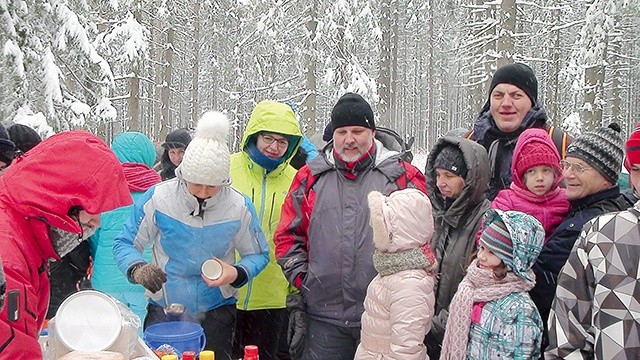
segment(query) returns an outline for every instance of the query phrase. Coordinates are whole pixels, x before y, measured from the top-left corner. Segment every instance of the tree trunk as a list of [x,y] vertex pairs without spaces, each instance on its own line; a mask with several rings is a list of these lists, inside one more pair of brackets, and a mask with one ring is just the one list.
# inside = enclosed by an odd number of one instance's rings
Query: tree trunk
[[604,80],[604,67],[600,64],[596,64],[585,69],[585,85],[584,102],[582,116],[583,120],[585,121],[586,129],[593,129],[601,124],[603,115],[602,108],[600,101],[602,94],[601,90]]
[[162,118],[160,135],[163,140],[168,133],[168,129],[172,127],[172,123],[170,117],[170,91],[172,75],[173,46],[174,32],[174,28],[170,27],[167,30],[166,44],[165,44],[163,60],[163,80],[161,92],[161,110]]
[[496,48],[499,55],[497,62],[497,66],[500,67],[513,62],[514,47],[513,34],[515,33],[516,19],[516,0],[502,0],[501,5],[501,20]]
[[398,24],[399,20],[398,7],[398,0],[390,0],[390,13],[391,29],[389,42],[390,48],[390,54],[389,85],[388,102],[389,106],[387,116],[381,120],[386,120],[387,127],[396,128],[399,126],[393,124],[402,119],[397,119],[397,83],[400,79],[398,77],[398,57],[399,35],[399,28]]
[[391,55],[392,39],[391,0],[382,0],[380,4],[380,28],[382,35],[380,50],[378,90],[379,100],[377,108],[381,125],[388,123],[391,98]]
[[189,127],[194,126],[197,122],[200,110],[199,109],[199,84],[200,62],[200,49],[201,45],[200,26],[200,7],[201,9],[200,1],[193,1],[193,8],[194,17],[193,24],[193,51],[192,58],[193,60],[191,69],[192,71],[190,105],[191,105],[190,112],[190,122]]
[[317,27],[318,23],[316,15],[316,1],[314,0],[309,4],[308,11],[308,18],[305,25],[307,32],[307,36],[305,40],[306,48],[304,53],[306,90],[307,94],[304,100],[302,112],[303,116],[302,122],[307,125],[308,132],[308,136],[312,135],[317,131],[321,131],[324,129],[319,129],[316,118],[316,96],[317,90],[316,67],[316,44]]

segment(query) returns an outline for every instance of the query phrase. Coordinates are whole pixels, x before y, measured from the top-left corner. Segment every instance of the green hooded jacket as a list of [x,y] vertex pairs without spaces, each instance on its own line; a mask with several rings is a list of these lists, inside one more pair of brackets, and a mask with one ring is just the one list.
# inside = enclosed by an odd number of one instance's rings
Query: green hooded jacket
[[[296,172],[294,168],[289,165],[291,158],[295,153],[301,142],[302,134],[294,113],[288,105],[277,102],[264,100],[257,104],[251,115],[243,136],[242,143],[243,151],[231,154],[231,168],[232,186],[249,197],[253,202],[261,222],[261,226],[270,247],[269,256],[270,260],[266,268],[257,276],[240,289],[237,307],[242,310],[277,309],[285,307],[285,302],[288,291],[288,283],[275,259],[275,248],[273,236],[281,216],[281,208]],[[255,141],[254,135],[262,131],[293,136],[285,155],[285,159],[276,169],[269,173],[262,167],[254,162],[244,150],[249,141]]]

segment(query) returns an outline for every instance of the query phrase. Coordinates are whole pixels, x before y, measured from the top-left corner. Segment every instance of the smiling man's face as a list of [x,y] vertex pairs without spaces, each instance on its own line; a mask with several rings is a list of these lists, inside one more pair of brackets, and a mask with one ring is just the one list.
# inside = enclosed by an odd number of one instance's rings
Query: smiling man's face
[[523,90],[514,85],[505,83],[500,83],[492,90],[490,98],[490,107],[491,113],[499,130],[509,133],[517,130],[532,106],[531,100]]

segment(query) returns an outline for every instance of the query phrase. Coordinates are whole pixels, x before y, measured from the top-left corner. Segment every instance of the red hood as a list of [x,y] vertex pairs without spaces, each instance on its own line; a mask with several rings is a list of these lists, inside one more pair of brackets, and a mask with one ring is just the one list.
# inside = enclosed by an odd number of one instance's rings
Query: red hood
[[59,133],[45,140],[21,157],[15,160],[0,179],[0,200],[30,220],[38,239],[44,257],[58,257],[53,252],[45,224],[79,234],[82,230],[73,219],[66,214],[72,206],[81,206],[88,214],[97,214],[131,204],[132,200],[121,165],[115,155],[103,141],[86,131],[76,130]]

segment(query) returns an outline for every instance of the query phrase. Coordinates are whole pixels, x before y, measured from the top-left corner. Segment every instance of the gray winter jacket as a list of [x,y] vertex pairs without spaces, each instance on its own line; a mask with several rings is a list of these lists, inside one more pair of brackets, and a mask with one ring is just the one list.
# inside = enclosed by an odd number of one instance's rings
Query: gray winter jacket
[[[432,246],[435,252],[439,267],[438,274],[438,282],[434,290],[436,298],[435,311],[431,330],[427,337],[427,344],[430,356],[439,354],[444,335],[448,314],[449,305],[457,289],[458,285],[462,280],[471,255],[476,249],[476,234],[480,228],[482,216],[490,207],[490,201],[486,199],[485,192],[487,188],[490,176],[489,161],[486,151],[482,146],[474,142],[463,138],[446,136],[439,139],[428,156],[425,172],[427,190],[432,203],[435,223],[435,234],[432,240]],[[433,166],[436,158],[443,146],[455,145],[462,151],[468,170],[465,180],[465,185],[460,195],[451,203],[445,203],[444,199],[439,195]]]
[[376,139],[375,156],[363,161],[356,166],[355,172],[346,174],[343,163],[333,157],[332,143],[328,144],[320,155],[298,171],[283,205],[281,219],[274,236],[277,260],[290,283],[299,288],[307,305],[307,314],[314,319],[345,327],[359,327],[367,287],[376,274],[372,258],[374,250],[367,201],[367,194],[374,190],[387,194],[400,188],[411,187],[424,190],[424,176],[415,167],[401,160],[399,153],[387,149]]

